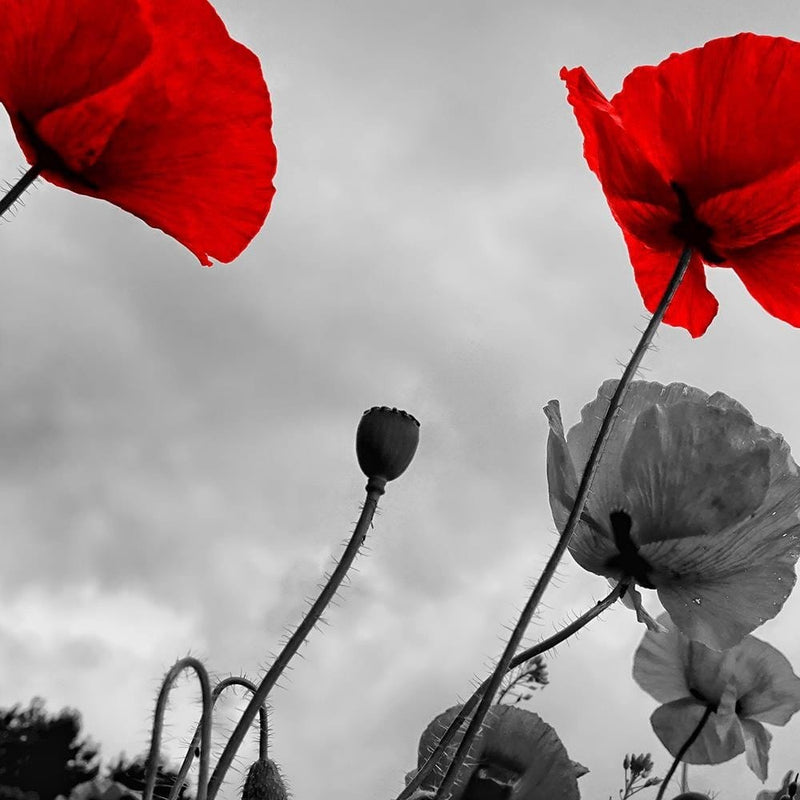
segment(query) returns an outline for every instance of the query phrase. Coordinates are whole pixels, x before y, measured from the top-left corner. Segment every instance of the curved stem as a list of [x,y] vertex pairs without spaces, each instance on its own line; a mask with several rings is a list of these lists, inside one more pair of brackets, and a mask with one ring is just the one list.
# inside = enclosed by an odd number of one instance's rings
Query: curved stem
[[[522,651],[513,658],[509,664],[510,670],[551,649],[564,641],[582,628],[610,606],[618,599],[623,596],[629,585],[629,581],[620,581],[608,595],[560,631],[545,640]],[[424,764],[419,768],[414,776],[395,800],[408,800],[426,777],[437,765],[440,758],[467,718],[480,699],[489,683],[487,678],[465,703],[439,740],[436,746]]]
[[[180,788],[187,775],[193,761],[201,736],[201,728],[199,724],[196,729],[167,800],[177,800]],[[232,676],[220,681],[213,689],[211,699],[212,709],[215,705],[217,700],[224,689],[234,685],[242,686],[255,693],[257,689],[254,683],[244,677]],[[268,760],[268,711],[266,702],[259,707],[260,725],[259,748],[259,759]]]
[[668,784],[682,760],[684,756],[697,739],[710,716],[715,710],[713,706],[708,705],[698,724],[679,750],[668,772],[660,786],[655,800],[662,800]]
[[37,165],[33,165],[28,169],[0,200],[0,217],[7,212],[26,190],[36,179],[40,175],[41,167]]
[[201,733],[201,748],[197,800],[206,800],[206,789],[208,777],[211,740],[211,692],[208,674],[203,664],[195,657],[184,657],[176,662],[164,678],[158,695],[151,738],[151,744],[146,764],[145,787],[143,793],[143,800],[152,800],[157,775],[161,737],[163,730],[163,723],[169,691],[179,674],[189,668],[195,671],[201,684],[202,700]]
[[483,721],[501,681],[508,669],[510,662],[567,547],[584,507],[587,495],[597,467],[602,450],[626,391],[688,268],[692,253],[691,247],[687,246],[682,252],[675,270],[655,311],[632,355],[617,386],[596,438],[579,485],[576,497],[565,527],[533,591],[526,604],[490,679],[486,690],[437,793],[437,800],[448,800],[459,777],[461,766],[481,728]]
[[354,531],[339,562],[323,587],[319,595],[262,680],[225,747],[211,777],[208,788],[208,800],[214,800],[226,773],[258,709],[265,700],[290,660],[310,633],[339,587],[365,539],[383,489],[374,485],[372,479],[367,487],[366,499]]

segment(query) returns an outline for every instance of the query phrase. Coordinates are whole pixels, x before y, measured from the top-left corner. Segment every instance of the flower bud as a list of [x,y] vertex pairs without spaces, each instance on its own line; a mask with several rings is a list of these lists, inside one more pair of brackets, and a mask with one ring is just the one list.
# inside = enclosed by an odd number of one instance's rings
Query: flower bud
[[259,759],[251,765],[244,785],[242,795],[242,800],[287,800],[288,794],[277,766],[271,759]]
[[702,794],[695,792],[686,792],[677,796],[672,800],[710,800],[709,795]]
[[414,456],[418,445],[420,423],[410,414],[395,408],[381,407],[373,407],[363,414],[357,430],[356,443],[356,452],[360,468],[368,478],[367,491],[374,490],[382,494],[386,483],[397,478],[406,470]]

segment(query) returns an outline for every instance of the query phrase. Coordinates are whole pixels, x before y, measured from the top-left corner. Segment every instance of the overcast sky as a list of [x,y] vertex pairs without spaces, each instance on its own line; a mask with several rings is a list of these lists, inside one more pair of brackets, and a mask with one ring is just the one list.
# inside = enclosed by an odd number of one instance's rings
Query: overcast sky
[[[258,675],[299,617],[356,519],[365,484],[354,457],[355,430],[363,409],[382,404],[404,408],[422,421],[420,449],[407,474],[390,486],[358,569],[272,700],[272,753],[300,799],[388,800],[400,790],[426,723],[466,694],[496,656],[556,538],[546,496],[544,403],[558,397],[568,426],[604,379],[617,376],[646,319],[619,231],[582,156],[582,144],[558,71],[581,63],[609,96],[633,67],[744,29],[800,39],[800,11],[786,2],[470,2],[279,2],[215,0],[232,34],[259,54],[272,95],[279,163],[275,204],[263,230],[236,263],[205,269],[177,242],[108,204],[39,183],[0,231],[0,708],[43,695],[50,710],[75,706],[106,759],[145,750],[159,679],[176,658],[192,652],[218,674]],[[529,704],[557,729],[571,756],[592,770],[579,782],[585,799],[617,797],[625,752],[651,752],[661,776],[671,762],[648,724],[656,703],[631,680],[632,654],[645,630],[619,605],[548,659],[552,683]],[[707,335],[695,341],[680,329],[662,328],[643,376],[728,392],[800,450],[800,332],[762,312],[731,272],[718,268],[708,278],[721,308]],[[604,595],[607,583],[566,559],[527,640],[533,642]],[[690,769],[691,788],[719,791],[722,798],[752,798],[761,786],[741,757],[721,767]],[[778,618],[756,631],[800,668],[799,591]],[[165,748],[176,760],[198,713],[189,682],[174,695]],[[800,714],[773,739],[769,786],[799,764]],[[0,170],[10,180],[25,162],[4,118],[0,131]],[[231,798],[255,752],[251,741],[231,779]],[[217,717],[220,739],[232,726],[234,703]]]

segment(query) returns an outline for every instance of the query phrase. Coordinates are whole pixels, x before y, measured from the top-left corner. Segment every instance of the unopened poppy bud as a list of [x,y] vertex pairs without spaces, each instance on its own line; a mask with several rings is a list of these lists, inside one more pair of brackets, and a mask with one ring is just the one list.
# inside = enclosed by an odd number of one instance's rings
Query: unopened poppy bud
[[630,756],[626,754],[623,761],[623,767],[626,772],[629,769],[630,765]]
[[367,491],[375,490],[382,495],[386,483],[397,478],[406,470],[413,458],[418,445],[420,424],[410,413],[400,410],[383,406],[372,408],[364,412],[357,430],[356,443],[356,452],[360,468],[368,478]]
[[288,796],[284,783],[277,766],[271,759],[259,759],[251,765],[244,785],[242,795],[242,800],[287,800]]

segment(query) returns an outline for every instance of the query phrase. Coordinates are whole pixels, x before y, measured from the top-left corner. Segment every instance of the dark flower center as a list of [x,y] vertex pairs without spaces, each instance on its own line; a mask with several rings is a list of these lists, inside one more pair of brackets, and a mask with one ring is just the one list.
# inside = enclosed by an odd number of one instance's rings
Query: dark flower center
[[36,132],[33,125],[23,115],[18,113],[17,117],[29,142],[34,146],[37,154],[36,165],[42,170],[47,170],[59,173],[73,181],[84,185],[93,190],[99,191],[99,187],[82,175],[70,169],[64,162],[58,153],[41,139]]
[[685,191],[678,183],[672,182],[671,187],[678,197],[680,212],[680,220],[672,226],[671,233],[684,243],[698,252],[707,264],[722,264],[725,260],[713,248],[710,242],[714,232],[712,228],[697,218]]
[[655,588],[648,578],[648,574],[652,566],[639,554],[638,549],[631,537],[632,519],[627,512],[619,510],[610,513],[610,521],[615,544],[619,553],[608,560],[605,566],[620,570],[626,575],[635,579],[636,583],[651,590]]

